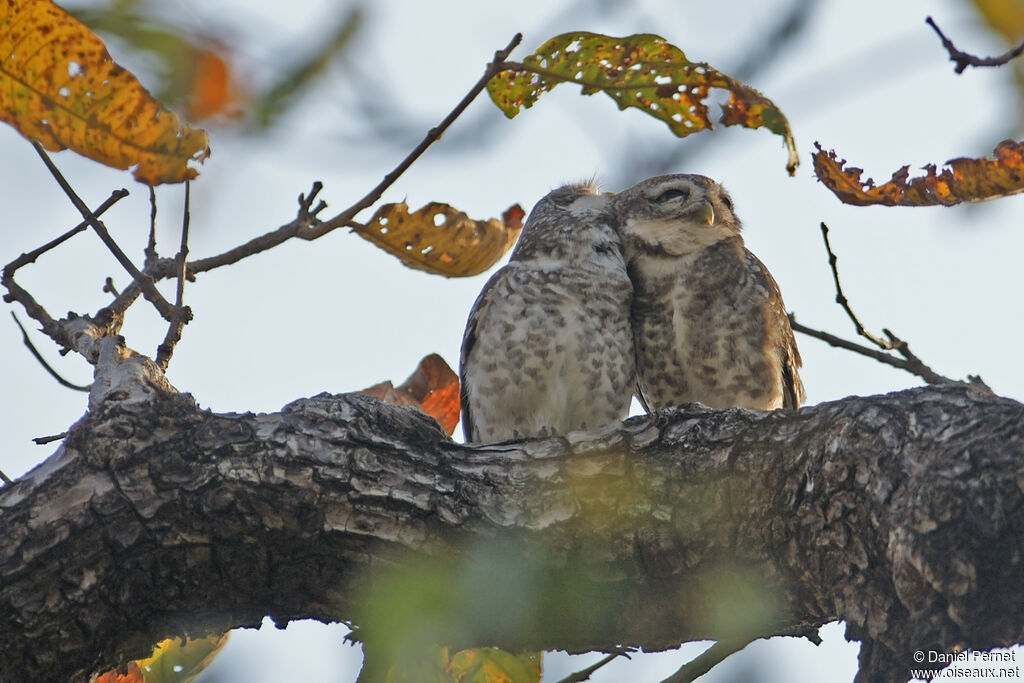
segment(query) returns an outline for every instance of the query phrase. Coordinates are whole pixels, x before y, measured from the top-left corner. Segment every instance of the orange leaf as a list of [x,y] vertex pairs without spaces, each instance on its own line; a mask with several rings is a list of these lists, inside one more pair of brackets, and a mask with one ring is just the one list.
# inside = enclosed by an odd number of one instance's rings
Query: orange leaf
[[69,148],[89,158],[122,170],[133,166],[135,179],[151,185],[188,180],[198,174],[188,163],[202,161],[210,154],[206,132],[185,126],[176,114],[166,109],[143,88],[134,75],[113,62],[102,41],[83,24],[49,0],[0,0],[0,118],[14,126],[24,137],[37,140],[48,150],[55,151]]
[[146,678],[136,662],[133,661],[128,664],[126,674],[121,674],[114,670],[108,671],[92,679],[90,683],[146,683]]
[[941,205],[950,206],[966,202],[978,202],[1024,192],[1024,143],[1007,140],[996,146],[994,159],[957,158],[946,162],[947,167],[937,174],[935,165],[929,164],[924,167],[925,175],[909,179],[909,166],[903,166],[893,174],[888,182],[875,186],[873,179],[861,180],[862,168],[845,167],[846,159],[838,159],[834,151],[826,151],[816,142],[817,151],[813,156],[815,172],[820,181],[844,203],[861,206],[880,204],[890,206],[920,206]]
[[193,55],[192,80],[190,90],[188,118],[193,121],[198,121],[218,115],[237,116],[242,112],[237,107],[239,96],[228,62],[216,51],[210,47],[198,49]]
[[434,418],[450,436],[453,432],[460,418],[460,388],[458,376],[438,354],[432,354],[422,359],[415,372],[400,387],[394,387],[390,381],[381,382],[359,392],[393,404],[415,406]]
[[410,215],[407,204],[403,203],[383,205],[365,226],[354,229],[357,234],[400,259],[406,266],[449,277],[459,277],[475,275],[486,271],[498,261],[515,242],[521,232],[523,210],[517,204],[505,212],[503,221],[492,219],[485,221],[475,220],[447,204],[431,202]]

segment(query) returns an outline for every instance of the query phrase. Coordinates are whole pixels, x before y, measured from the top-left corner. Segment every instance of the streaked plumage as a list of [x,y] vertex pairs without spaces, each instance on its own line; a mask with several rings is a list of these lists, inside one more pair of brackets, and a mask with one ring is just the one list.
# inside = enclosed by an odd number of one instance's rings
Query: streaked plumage
[[765,410],[800,407],[805,393],[797,370],[802,363],[779,289],[766,267],[744,245],[730,196],[719,183],[704,176],[679,174],[650,178],[617,195],[613,201],[634,292],[632,320],[637,357],[638,396],[649,410],[696,401],[717,408],[739,407]]
[[588,183],[561,187],[548,194],[533,208],[509,263],[489,278],[471,310],[462,345],[460,364],[463,427],[467,442],[489,442],[594,429],[626,418],[635,380],[635,360],[629,315],[632,292],[606,195]]

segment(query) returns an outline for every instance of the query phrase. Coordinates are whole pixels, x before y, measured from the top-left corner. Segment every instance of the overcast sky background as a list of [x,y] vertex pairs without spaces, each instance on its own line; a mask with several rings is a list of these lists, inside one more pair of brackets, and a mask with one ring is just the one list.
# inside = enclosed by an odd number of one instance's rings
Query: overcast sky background
[[[821,2],[808,28],[776,62],[749,81],[780,106],[794,129],[802,163],[795,178],[787,177],[782,140],[766,131],[721,128],[671,171],[704,173],[719,180],[732,192],[749,247],[769,266],[801,323],[853,338],[852,326],[838,307],[817,224],[828,222],[848,297],[867,326],[891,329],[938,372],[954,378],[979,373],[998,394],[1024,399],[1019,292],[1024,196],[956,208],[860,208],[844,206],[814,178],[809,155],[816,140],[883,182],[898,167],[987,154],[1017,123],[1010,71],[978,68],[957,76],[925,18],[930,13],[961,48],[985,56],[1006,50],[964,0]],[[351,69],[359,71],[423,133],[442,118],[481,74],[492,54],[520,30],[525,40],[513,56],[520,59],[556,33],[583,29],[615,35],[656,32],[697,58],[729,73],[753,49],[789,2],[759,0],[604,2],[596,14],[570,2],[417,2],[394,0],[372,3],[356,52],[331,71],[265,140],[212,130],[212,153],[192,191],[191,255],[210,256],[293,219],[297,195],[321,179],[331,216],[362,196],[412,148],[377,144],[353,108],[368,92],[352,86]],[[185,292],[196,318],[186,329],[169,369],[170,382],[214,411],[274,411],[300,396],[362,389],[386,378],[401,382],[427,353],[438,352],[455,368],[465,317],[487,275],[453,281],[411,270],[359,238],[340,230],[313,243],[298,241],[199,277]],[[679,143],[663,124],[634,110],[620,113],[606,96],[580,97],[574,86],[561,86],[510,122],[483,96],[453,129],[386,193],[383,201],[445,201],[479,219],[497,215],[517,201],[528,210],[544,193],[564,182],[596,176],[606,189],[619,190],[646,177],[636,169],[644,157]],[[349,8],[347,2],[181,1],[163,4],[163,11],[227,39],[252,82],[267,82]],[[0,469],[17,478],[52,453],[55,445],[35,446],[32,437],[61,433],[85,411],[86,396],[57,386],[24,348],[18,330],[6,316],[0,326],[3,391],[0,396]],[[345,628],[303,622],[283,630],[239,631],[201,681],[353,680],[361,651],[341,644]],[[9,126],[0,126],[2,264],[75,225],[80,219],[27,143]],[[858,645],[844,643],[842,625],[831,625],[821,647],[790,639],[756,643],[712,672],[704,681],[850,681],[855,670]],[[18,273],[18,280],[55,316],[93,312],[109,299],[100,289],[108,274],[122,287],[127,278],[90,232]],[[917,378],[799,335],[809,404],[918,386]],[[65,152],[54,157],[80,195],[93,207],[117,187],[133,191],[104,220],[129,255],[141,261],[149,214],[147,191],[128,176]],[[677,652],[619,660],[592,677],[593,681],[661,680],[687,659]],[[166,326],[140,303],[123,329],[130,347],[152,356]],[[159,230],[165,256],[177,245],[182,189],[160,188]],[[60,358],[47,338],[35,333],[36,345],[70,381],[90,382],[92,370],[77,357]],[[594,659],[549,655],[544,680],[555,680]],[[486,125],[486,138],[466,137]],[[704,646],[685,647],[691,657]]]

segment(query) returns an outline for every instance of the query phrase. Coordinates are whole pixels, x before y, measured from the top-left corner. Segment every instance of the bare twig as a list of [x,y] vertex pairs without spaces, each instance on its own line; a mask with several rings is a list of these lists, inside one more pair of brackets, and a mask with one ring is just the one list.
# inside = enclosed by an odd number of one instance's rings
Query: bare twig
[[0,469],[0,480],[6,485],[10,485],[14,482]]
[[831,247],[828,235],[829,229],[825,223],[821,222],[820,227],[828,256],[828,260],[832,273],[836,290],[835,300],[844,310],[854,324],[858,334],[868,339],[883,350],[893,350],[893,346],[884,340],[868,332],[851,308],[842,288],[837,267],[837,257]]
[[88,392],[92,385],[87,385],[83,386],[74,384],[64,378],[55,370],[46,361],[32,343],[30,338],[26,330],[12,310],[11,315],[22,334],[24,344],[35,358],[52,377],[61,385],[77,391]]
[[[793,329],[825,341],[831,345],[843,348],[874,358],[879,361],[905,370],[920,377],[930,384],[954,383],[958,381],[938,374],[929,367],[910,351],[908,344],[887,329],[882,330],[889,339],[883,339],[868,332],[852,309],[842,289],[837,266],[837,257],[832,249],[828,235],[829,229],[822,221],[820,225],[836,290],[835,300],[843,309],[854,324],[858,334],[872,341],[882,352],[872,350],[823,332],[811,329],[797,323],[794,316],[790,314],[791,325]],[[891,355],[885,351],[894,351],[901,355],[902,360]]]
[[581,683],[590,679],[591,675],[601,668],[617,658],[623,656],[630,660],[629,654],[625,650],[611,653],[594,664],[559,680],[557,683]]
[[64,432],[59,434],[41,437],[36,437],[31,440],[38,445],[45,445],[45,444],[64,439],[68,436],[69,432]]
[[662,681],[662,683],[690,683],[708,672],[712,668],[731,655],[745,647],[756,638],[738,638],[718,641],[698,656],[685,664],[670,676]]
[[[13,276],[14,272],[27,264],[34,263],[39,256],[55,248],[75,235],[89,227],[89,220],[84,220],[73,228],[47,243],[30,252],[24,253],[4,267],[4,276]],[[128,196],[129,192],[123,188],[114,192],[90,215],[97,217],[101,215],[121,199]]]
[[[309,194],[299,196],[299,211],[295,220],[220,254],[190,262],[187,266],[186,277],[191,280],[196,274],[234,263],[248,257],[275,247],[292,238],[314,240],[340,227],[360,228],[365,227],[354,220],[355,215],[372,204],[442,135],[484,89],[488,81],[496,74],[508,68],[507,55],[521,42],[522,34],[516,34],[506,47],[496,52],[483,75],[438,126],[431,129],[420,143],[375,187],[357,202],[334,217],[319,223],[316,215],[328,206],[322,200],[314,207],[313,202],[323,187],[319,181],[314,183]],[[170,259],[160,259],[145,270],[154,280],[176,276],[175,262]],[[126,288],[119,299],[108,307],[116,312],[127,307],[140,293],[139,286],[134,283]]]
[[108,276],[105,280],[104,284],[101,291],[105,293],[111,293],[115,297],[119,296],[117,289],[113,281],[113,278]]
[[156,232],[157,202],[154,187],[149,186],[149,198],[151,211],[150,214],[150,231],[147,246],[144,252],[145,258],[145,263],[147,266],[153,261],[160,257],[156,250]]
[[[23,254],[5,266],[0,277],[0,282],[8,291],[3,297],[4,301],[10,303],[16,301],[22,305],[28,315],[41,324],[44,333],[63,347],[67,348],[71,347],[71,341],[67,336],[66,330],[52,318],[46,310],[25,290],[14,281],[14,273],[23,266],[34,262],[38,257],[57,246],[84,229],[89,225],[88,221],[83,221],[75,227],[33,251]],[[113,192],[91,215],[98,216],[102,214],[118,201],[129,194],[124,189]]]
[[181,338],[184,326],[192,319],[191,309],[183,305],[184,284],[186,277],[186,268],[188,249],[188,241],[190,218],[190,181],[186,181],[181,238],[179,250],[175,258],[178,274],[173,318],[163,341],[157,348],[156,363],[161,370],[166,370],[172,356],[174,348]]
[[957,381],[939,374],[935,372],[910,351],[908,346],[901,339],[894,349],[904,357],[898,357],[894,355],[855,343],[829,333],[804,326],[797,321],[794,314],[789,313],[792,330],[816,338],[838,348],[842,348],[873,359],[896,368],[904,370],[922,378],[927,384],[935,384],[956,383]]
[[384,179],[357,202],[333,218],[317,226],[306,233],[298,236],[308,239],[313,239],[340,226],[347,225],[361,211],[378,201],[384,192],[435,142],[436,142],[469,105],[485,88],[487,84],[495,75],[508,68],[507,56],[521,43],[522,35],[517,33],[505,47],[495,53],[492,62],[488,64],[482,76],[438,126],[430,129],[424,138],[392,171],[385,175]]
[[959,50],[944,34],[930,16],[925,20],[934,30],[940,38],[943,46],[949,54],[950,60],[956,63],[955,72],[960,75],[968,66],[979,67],[986,67],[1001,66],[1024,53],[1024,42],[1000,56],[996,57],[987,57],[981,58]]
[[165,320],[171,321],[174,312],[172,307],[156,288],[152,277],[139,271],[111,237],[102,222],[96,218],[66,180],[46,153],[41,144],[34,141],[32,144],[48,169],[74,205],[108,248],[118,261],[133,278],[140,283],[143,295],[147,300],[151,302]]

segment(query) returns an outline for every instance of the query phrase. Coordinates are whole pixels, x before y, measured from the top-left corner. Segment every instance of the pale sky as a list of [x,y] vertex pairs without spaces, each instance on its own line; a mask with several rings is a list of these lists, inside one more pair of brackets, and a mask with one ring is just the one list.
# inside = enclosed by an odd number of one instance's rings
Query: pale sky
[[[917,167],[961,156],[987,155],[1013,128],[1015,112],[1008,71],[974,69],[958,76],[925,19],[930,13],[961,48],[984,56],[1005,51],[963,1],[839,1],[824,2],[807,30],[775,64],[749,81],[778,104],[791,123],[803,162],[794,179],[787,176],[781,139],[765,131],[717,128],[699,155],[670,169],[714,176],[730,190],[745,226],[747,245],[769,266],[799,321],[853,339],[854,332],[835,298],[817,224],[828,222],[847,294],[865,324],[877,332],[889,326],[938,372],[955,378],[979,373],[998,394],[1024,399],[1019,288],[1024,196],[956,208],[859,208],[842,205],[814,178],[809,155],[817,140],[880,182],[905,163]],[[275,411],[298,397],[360,389],[385,379],[404,380],[422,356],[437,351],[455,368],[466,314],[487,275],[452,281],[408,269],[359,238],[340,230],[314,243],[298,241],[201,277],[185,291],[196,318],[186,329],[168,372],[171,383],[214,411]],[[513,57],[520,59],[554,34],[577,29],[620,35],[651,31],[725,72],[740,62],[786,1],[604,3],[599,17],[576,20],[568,2],[418,2],[391,0],[370,5],[357,66],[425,130],[439,121],[480,75],[488,59],[519,30],[525,39]],[[485,97],[385,195],[384,201],[448,202],[477,218],[496,216],[516,201],[527,209],[548,190],[567,181],[596,176],[606,189],[618,190],[643,178],[629,172],[644,156],[678,143],[662,124],[636,111],[619,112],[606,96],[580,97],[574,86],[561,86],[509,122]],[[358,199],[407,153],[404,148],[363,144],[365,130],[350,113],[359,96],[338,67],[262,142],[212,130],[212,155],[192,189],[191,254],[211,256],[294,218],[297,195],[319,179],[334,213]],[[0,325],[4,392],[0,392],[0,469],[16,478],[51,454],[56,446],[35,446],[32,437],[61,433],[84,413],[86,396],[56,385],[21,345],[20,334],[10,320]],[[347,7],[346,2],[178,2],[163,5],[193,25],[228,34],[252,82],[261,83]],[[360,651],[340,644],[345,628],[298,622],[285,631],[239,632],[201,681],[354,680]],[[5,225],[0,262],[6,263],[78,222],[77,215],[26,142],[9,126],[0,126],[0,197]],[[701,681],[851,681],[858,645],[845,643],[841,625],[825,627],[822,647],[791,639],[755,643]],[[108,299],[100,290],[107,275],[123,286],[127,279],[94,237],[87,233],[18,273],[19,281],[54,315],[93,312]],[[917,378],[799,335],[808,404],[919,386]],[[65,152],[53,157],[86,202],[95,206],[117,187],[133,193],[104,218],[127,253],[141,261],[149,213],[146,189],[120,173]],[[676,652],[617,661],[592,677],[592,681],[661,680],[686,660]],[[141,303],[131,310],[124,332],[130,347],[151,355],[166,329]],[[160,238],[167,256],[173,254],[180,222],[181,188],[160,189]],[[36,346],[72,382],[89,383],[92,370],[77,357],[60,358],[45,336],[34,334]],[[591,660],[550,655],[545,680],[556,680]],[[471,144],[458,136],[490,118],[489,137]],[[30,324],[20,307],[7,306]]]

